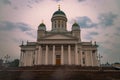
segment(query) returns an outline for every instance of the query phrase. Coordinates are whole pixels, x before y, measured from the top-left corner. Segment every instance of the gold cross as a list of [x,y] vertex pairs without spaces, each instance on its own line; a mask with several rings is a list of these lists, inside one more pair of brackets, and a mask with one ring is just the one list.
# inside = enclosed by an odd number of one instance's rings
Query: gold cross
[[44,20],[42,20],[42,23],[44,23]]
[[58,5],[58,9],[60,10],[60,5]]

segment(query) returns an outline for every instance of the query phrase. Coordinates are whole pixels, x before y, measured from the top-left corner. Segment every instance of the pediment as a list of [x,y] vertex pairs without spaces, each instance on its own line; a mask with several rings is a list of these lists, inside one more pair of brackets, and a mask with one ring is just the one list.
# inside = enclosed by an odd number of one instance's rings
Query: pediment
[[54,34],[56,35],[52,35],[46,36],[42,39],[51,39],[49,40],[56,39],[77,39],[75,37],[68,35],[58,34]]

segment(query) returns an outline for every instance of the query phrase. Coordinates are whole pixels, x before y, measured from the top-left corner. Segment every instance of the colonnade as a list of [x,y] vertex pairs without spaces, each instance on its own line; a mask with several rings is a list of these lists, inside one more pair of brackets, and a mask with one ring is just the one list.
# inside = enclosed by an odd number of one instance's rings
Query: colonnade
[[[29,50],[24,51],[26,50],[21,51],[20,64],[20,66],[25,66],[40,65],[47,65],[51,64],[52,65],[56,65],[56,55],[57,55],[56,53],[58,49],[57,49],[58,47],[59,46],[54,44],[54,45],[45,44],[47,45],[39,45],[38,44],[37,49],[29,51]],[[60,55],[60,65],[66,65],[66,62],[65,62],[67,59],[67,65],[71,65],[75,64],[73,65],[89,66],[94,66],[98,64],[97,61],[97,52],[93,53],[91,52],[93,51],[87,52],[84,53],[86,54],[82,54],[82,50],[80,50],[80,47],[79,49],[77,44],[68,44],[67,46],[63,44],[64,45],[59,45],[60,53],[59,51]],[[49,59],[49,53],[50,53],[52,57],[51,58],[51,62],[49,61],[50,57]],[[85,58],[85,65],[83,62],[83,58]],[[67,51],[67,56],[65,56],[65,55]],[[44,49],[44,53],[43,52],[43,47]],[[43,53],[44,55],[44,56],[43,58]]]
[[[53,65],[57,64],[55,63],[56,57],[56,45],[52,45],[52,65]],[[48,59],[49,55],[48,57],[49,53],[49,49],[48,45],[45,45],[45,65],[46,65],[50,64],[48,62],[49,57]],[[64,45],[60,45],[60,51],[61,55],[60,53],[61,57],[61,65],[62,65],[66,64],[64,62]],[[68,49],[68,64],[71,65],[72,64],[72,60],[71,57],[72,59],[71,52],[71,45],[68,45],[67,49],[68,47],[67,51]],[[41,51],[41,47],[43,46],[39,45],[38,52],[38,63],[39,65],[42,64],[41,59],[42,61],[41,56],[42,52]],[[74,50],[75,54],[75,65],[78,65],[78,48],[76,43],[75,48],[75,52]]]

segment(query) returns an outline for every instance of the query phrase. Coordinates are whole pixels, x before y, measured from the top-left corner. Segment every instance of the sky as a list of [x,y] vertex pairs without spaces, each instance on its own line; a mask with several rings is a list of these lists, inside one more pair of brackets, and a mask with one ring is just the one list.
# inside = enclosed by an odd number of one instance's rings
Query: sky
[[91,41],[94,43],[95,40],[99,46],[98,49],[98,53],[103,57],[101,58],[102,62],[103,63],[110,62],[108,63],[120,62],[120,0],[0,0],[0,58],[4,58],[7,54],[10,56],[10,59],[15,59],[20,57],[20,49],[19,44],[20,46],[23,40],[24,44],[28,41],[32,42],[36,41],[37,37],[37,30],[40,23],[41,23],[43,19],[48,31],[51,30],[51,18],[54,12],[58,10],[58,6],[60,3],[61,9],[61,10],[65,12],[66,15],[68,20],[67,24],[67,28],[70,32],[73,23],[74,23],[75,20],[80,26],[81,30],[81,35],[82,41],[86,42]]

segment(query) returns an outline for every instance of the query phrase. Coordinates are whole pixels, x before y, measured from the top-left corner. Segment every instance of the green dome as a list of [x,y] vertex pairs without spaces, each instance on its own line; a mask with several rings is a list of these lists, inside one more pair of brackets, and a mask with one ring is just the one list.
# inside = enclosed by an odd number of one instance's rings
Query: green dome
[[42,23],[38,26],[46,26],[44,25],[46,24]]
[[80,30],[80,27],[78,23],[77,25],[76,21],[72,26],[72,30]]
[[71,26],[79,26],[79,24],[75,23]]
[[46,30],[46,27],[44,23],[41,23],[38,28],[38,30]]
[[59,9],[57,10],[59,11],[54,12],[53,16],[56,15],[61,15],[66,16],[64,12]]

